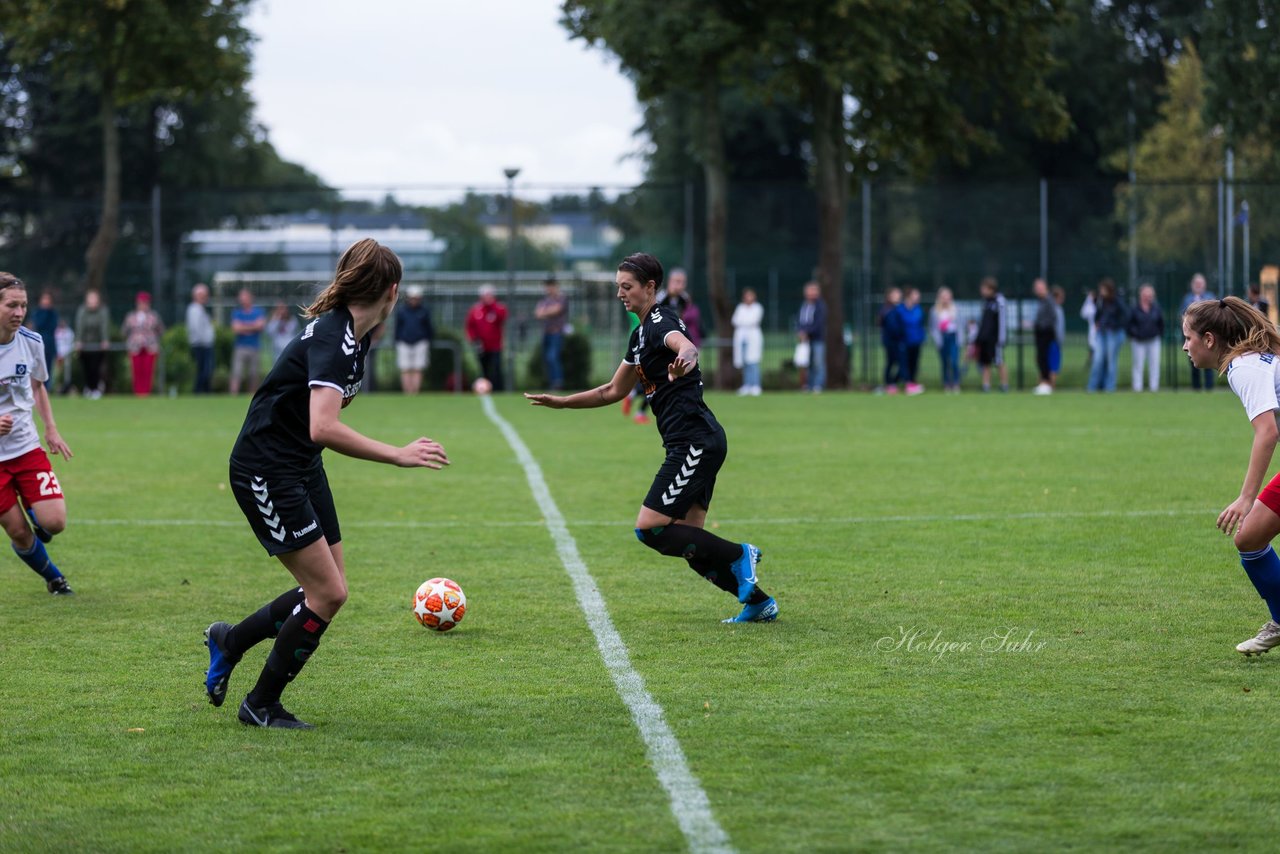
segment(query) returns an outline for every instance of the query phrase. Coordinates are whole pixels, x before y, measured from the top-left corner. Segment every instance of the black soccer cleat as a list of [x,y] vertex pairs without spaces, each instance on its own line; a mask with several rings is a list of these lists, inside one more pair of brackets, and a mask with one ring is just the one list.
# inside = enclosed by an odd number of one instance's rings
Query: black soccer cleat
[[238,717],[243,725],[267,728],[302,729],[314,729],[313,725],[300,720],[283,708],[279,702],[263,707],[252,707],[246,697],[239,708]]
[[34,512],[31,508],[25,508],[26,515],[28,516],[34,535],[43,543],[49,543],[55,535],[39,524]]
[[233,625],[222,621],[218,621],[211,624],[205,631],[205,644],[209,650],[210,662],[206,675],[205,686],[210,703],[220,707],[224,702],[230,675],[240,658],[229,655],[225,648],[225,638]]
[[70,596],[74,595],[74,591],[70,587],[64,576],[59,576],[47,581],[47,588],[50,594],[57,596]]

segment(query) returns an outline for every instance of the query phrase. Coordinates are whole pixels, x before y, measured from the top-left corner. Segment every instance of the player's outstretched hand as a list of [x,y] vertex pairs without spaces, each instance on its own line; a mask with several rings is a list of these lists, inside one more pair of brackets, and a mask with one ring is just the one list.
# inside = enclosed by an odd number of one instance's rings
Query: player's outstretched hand
[[1231,535],[1241,527],[1246,516],[1252,507],[1254,501],[1245,497],[1240,497],[1221,512],[1217,520],[1217,526],[1224,534]]
[[549,408],[558,409],[564,408],[564,397],[555,395],[545,394],[533,394],[525,393],[524,396],[533,406],[544,406]]
[[438,470],[449,464],[447,455],[442,445],[426,437],[422,437],[401,448],[397,464],[402,467],[425,467]]
[[69,460],[73,455],[69,447],[56,430],[48,430],[45,437],[49,450],[54,454],[60,455]]
[[672,381],[687,374],[693,369],[695,362],[683,358],[678,355],[670,364],[668,371],[669,380]]

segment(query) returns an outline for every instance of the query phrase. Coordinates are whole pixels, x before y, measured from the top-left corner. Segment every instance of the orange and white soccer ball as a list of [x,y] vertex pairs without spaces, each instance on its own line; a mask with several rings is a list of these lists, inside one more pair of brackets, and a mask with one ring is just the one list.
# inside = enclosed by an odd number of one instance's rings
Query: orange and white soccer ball
[[443,632],[453,629],[464,617],[466,610],[466,598],[460,586],[453,580],[446,578],[433,578],[423,583],[416,591],[413,602],[413,611],[416,618],[423,627],[436,631]]

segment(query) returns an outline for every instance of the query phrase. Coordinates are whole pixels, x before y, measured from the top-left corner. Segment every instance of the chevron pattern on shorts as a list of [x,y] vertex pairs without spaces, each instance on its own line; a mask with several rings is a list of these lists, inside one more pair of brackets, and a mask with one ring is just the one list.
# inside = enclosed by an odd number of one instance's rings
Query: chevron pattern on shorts
[[275,513],[273,503],[269,497],[267,483],[260,477],[255,476],[252,480],[251,487],[257,502],[257,508],[264,518],[264,522],[270,531],[273,538],[278,542],[282,542],[287,533],[279,516]]
[[696,449],[691,446],[682,465],[680,470],[661,496],[664,506],[669,506],[675,502],[695,473],[703,453],[703,449]]

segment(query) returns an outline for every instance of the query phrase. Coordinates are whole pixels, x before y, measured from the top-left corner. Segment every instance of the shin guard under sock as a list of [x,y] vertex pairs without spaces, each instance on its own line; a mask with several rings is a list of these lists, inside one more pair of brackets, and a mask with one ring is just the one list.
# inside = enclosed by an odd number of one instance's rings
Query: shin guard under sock
[[224,644],[226,651],[237,658],[265,639],[277,637],[281,627],[296,607],[306,599],[301,586],[290,589],[239,622],[228,631]]
[[1280,558],[1269,543],[1265,548],[1252,552],[1240,552],[1241,563],[1256,590],[1267,604],[1273,621],[1280,622]]
[[12,547],[16,555],[34,571],[47,581],[62,577],[61,573],[51,560],[43,543],[37,538],[33,536],[33,545],[26,551],[19,550],[15,542]]
[[257,683],[249,696],[251,705],[262,707],[278,702],[284,687],[295,678],[318,647],[322,636],[329,624],[308,608],[304,602],[298,604],[291,615],[283,623]]

